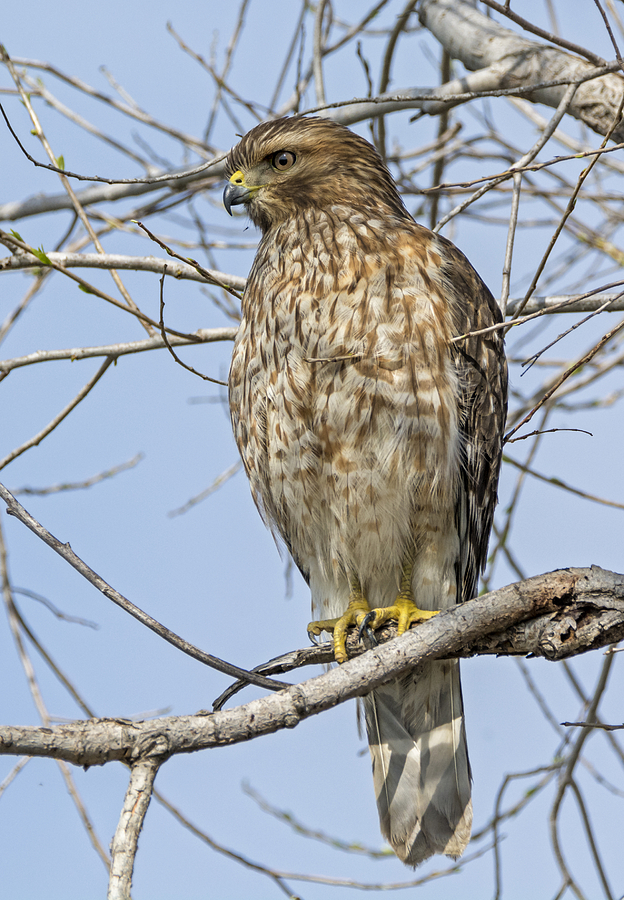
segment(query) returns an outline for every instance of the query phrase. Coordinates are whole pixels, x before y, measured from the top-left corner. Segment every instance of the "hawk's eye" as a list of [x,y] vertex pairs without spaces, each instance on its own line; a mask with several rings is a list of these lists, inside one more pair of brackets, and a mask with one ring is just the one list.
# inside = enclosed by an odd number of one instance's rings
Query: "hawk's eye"
[[284,150],[280,150],[272,156],[272,164],[275,169],[279,171],[285,171],[292,167],[296,160],[295,154],[290,151]]

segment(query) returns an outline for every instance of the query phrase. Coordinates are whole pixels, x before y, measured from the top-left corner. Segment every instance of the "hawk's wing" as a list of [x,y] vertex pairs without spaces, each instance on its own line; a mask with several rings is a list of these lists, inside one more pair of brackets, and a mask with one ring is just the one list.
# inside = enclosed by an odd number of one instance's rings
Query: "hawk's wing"
[[[488,333],[474,335],[454,343],[452,353],[459,376],[460,396],[459,400],[462,455],[456,518],[461,548],[457,575],[458,601],[468,600],[476,595],[479,576],[485,567],[489,538],[496,502],[507,406],[507,371],[502,328]],[[502,315],[492,294],[463,254],[450,241],[438,236],[445,249],[441,255],[443,279],[446,284],[457,336],[482,330],[502,322]]]

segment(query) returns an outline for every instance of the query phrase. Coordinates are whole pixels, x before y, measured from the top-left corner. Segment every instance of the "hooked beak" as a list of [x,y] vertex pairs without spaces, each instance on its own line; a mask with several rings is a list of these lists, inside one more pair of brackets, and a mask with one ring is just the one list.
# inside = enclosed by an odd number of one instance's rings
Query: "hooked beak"
[[231,207],[245,203],[253,194],[255,188],[250,188],[245,185],[243,173],[239,170],[232,175],[223,192],[223,203],[228,214],[232,215],[231,211]]

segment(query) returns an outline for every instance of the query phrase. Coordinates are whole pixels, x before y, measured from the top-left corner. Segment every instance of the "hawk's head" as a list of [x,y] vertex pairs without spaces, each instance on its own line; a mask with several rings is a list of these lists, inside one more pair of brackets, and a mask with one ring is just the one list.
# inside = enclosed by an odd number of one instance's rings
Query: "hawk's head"
[[265,232],[307,208],[327,208],[337,205],[343,205],[376,217],[387,215],[408,217],[395,183],[374,147],[364,139],[343,126],[324,118],[291,117],[265,122],[250,130],[231,151],[226,162],[227,184],[222,198],[228,213],[234,205],[245,204],[252,221]]

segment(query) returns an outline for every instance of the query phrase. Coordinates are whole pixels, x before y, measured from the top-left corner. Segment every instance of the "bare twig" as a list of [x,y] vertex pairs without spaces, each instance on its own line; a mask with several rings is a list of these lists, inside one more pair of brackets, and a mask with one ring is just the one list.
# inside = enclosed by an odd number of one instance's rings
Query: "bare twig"
[[239,472],[243,463],[239,460],[223,472],[213,481],[211,485],[199,494],[189,500],[182,506],[169,512],[167,516],[172,517],[184,514],[190,509],[205,499],[217,490]]
[[[245,281],[243,277],[207,269],[200,271],[183,257],[177,256],[171,250],[170,257],[181,260],[177,263],[152,256],[132,256],[117,254],[98,254],[62,252],[52,252],[45,253],[50,262],[62,268],[99,268],[104,269],[113,268],[162,274],[165,264],[169,275],[181,280],[192,280],[197,282],[214,284],[221,287],[234,289],[239,292],[245,288]],[[46,265],[42,260],[26,250],[0,260],[0,271],[14,271],[41,267]],[[170,251],[164,243],[157,239],[160,246]],[[17,241],[13,240],[13,246],[18,247]]]
[[62,543],[49,532],[26,511],[4,486],[0,484],[0,497],[7,505],[7,512],[14,516],[63,558],[105,596],[139,621],[178,649],[205,664],[233,677],[249,680],[256,685],[273,690],[279,690],[287,685],[253,674],[204,652],[181,638],[144,612],[109,585],[75,554],[68,543]]
[[[505,454],[504,462],[514,466],[534,478],[538,480],[569,492],[585,499],[610,507],[624,510],[624,504],[614,501],[599,497],[571,486],[556,476],[546,476],[510,457]],[[547,432],[541,431],[542,434]]]
[[233,288],[230,284],[220,280],[218,276],[213,272],[204,268],[196,261],[191,258],[186,258],[182,257],[170,248],[148,229],[142,222],[135,220],[135,224],[143,230],[148,236],[171,256],[187,264],[189,264],[209,283],[214,284],[241,300],[241,294]]
[[[106,356],[115,359],[125,355],[165,348],[165,343],[159,334],[145,340],[95,347],[81,347],[57,350],[39,351],[20,357],[0,361],[0,381],[13,369],[49,361],[74,360]],[[201,329],[189,336],[168,336],[170,346],[191,346],[199,344],[234,340],[237,329],[231,328],[216,328],[214,329]]]
[[78,393],[66,407],[62,410],[38,433],[5,456],[0,462],[0,470],[29,449],[36,446],[60,424],[69,414],[90,392],[114,361],[114,357],[107,357],[96,373]]
[[[586,726],[581,731],[574,743],[568,756],[565,767],[562,771],[559,779],[558,788],[553,803],[550,816],[550,828],[552,845],[562,874],[579,900],[584,900],[584,895],[571,875],[561,849],[559,838],[559,811],[566,791],[574,779],[573,773],[580,756],[583,745],[593,730]],[[613,662],[615,657],[611,654],[605,658],[586,718],[588,723],[592,723],[596,717],[598,706],[604,694]],[[612,895],[600,866],[599,871],[606,895],[611,900]]]
[[[23,643],[20,625],[20,618],[14,603],[8,570],[6,548],[3,531],[0,526],[0,578],[2,585],[2,592],[10,627],[20,660],[22,664],[31,695],[43,724],[44,731],[50,724],[50,717],[43,699],[38,681],[30,658]],[[107,870],[109,866],[109,858],[96,832],[90,817],[76,787],[72,773],[64,760],[60,759],[57,762],[69,793],[80,818],[94,849]]]
[[324,106],[326,102],[322,66],[323,44],[324,20],[325,11],[327,7],[328,0],[319,0],[316,10],[313,43],[314,47],[313,54],[313,62],[314,80],[317,106]]
[[531,419],[536,412],[547,402],[564,382],[580,368],[588,362],[616,335],[624,328],[624,320],[602,337],[598,343],[586,354],[566,369],[566,370],[544,394],[531,410],[505,436],[506,441]]
[[[5,49],[0,47],[0,57],[7,67],[20,93],[22,100],[28,111],[34,126],[35,131],[53,165],[58,165],[58,161],[49,144],[33,108],[28,95],[24,90],[18,75]],[[98,253],[103,254],[104,250],[66,175],[61,171],[59,175],[61,182],[69,197],[76,213],[94,245]],[[127,306],[136,312],[140,311],[129,294],[116,270],[111,269],[110,273],[119,291],[126,302]],[[144,320],[141,321],[149,335],[153,333],[151,325]]]
[[117,474],[135,467],[144,457],[144,453],[140,453],[126,462],[118,465],[99,473],[92,477],[79,482],[70,482],[62,483],[43,488],[38,488],[24,487],[13,491],[14,496],[18,496],[23,494],[33,496],[46,496],[61,492],[86,489],[105,480],[115,477]]
[[494,0],[481,0],[484,4],[505,16],[526,30],[546,40],[574,53],[584,57],[592,62],[597,66],[605,64],[605,60],[583,47],[566,40],[551,32],[548,32],[512,11],[508,3],[504,5],[500,4]]
[[165,265],[160,282],[160,317],[159,321],[162,340],[175,362],[188,371],[206,381],[223,386],[227,387],[227,383],[211,377],[199,372],[195,369],[182,361],[176,353],[168,339],[164,322],[164,309],[165,305],[164,296],[164,283],[167,272]]

